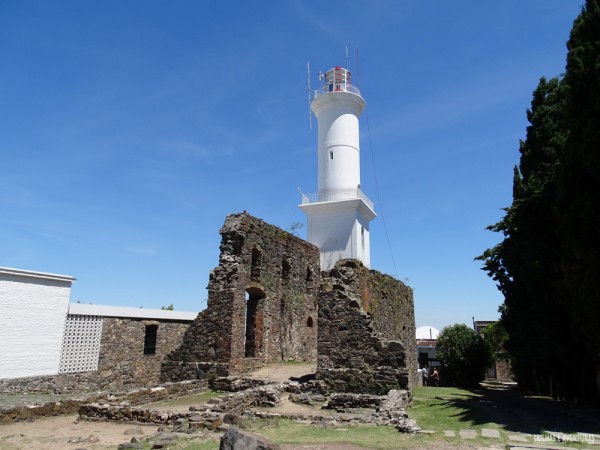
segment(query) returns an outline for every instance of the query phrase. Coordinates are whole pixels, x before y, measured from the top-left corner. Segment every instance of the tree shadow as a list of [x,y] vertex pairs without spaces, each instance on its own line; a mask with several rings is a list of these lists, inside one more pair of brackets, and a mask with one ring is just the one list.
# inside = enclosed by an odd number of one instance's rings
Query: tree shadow
[[443,405],[449,407],[453,406],[458,408],[462,411],[453,415],[461,421],[469,422],[478,426],[492,422],[502,426],[508,431],[532,434],[540,434],[544,431],[559,431],[563,433],[583,433],[600,434],[600,408],[589,406],[558,402],[546,397],[533,397],[526,392],[509,385],[484,385],[480,388],[468,390],[473,396],[464,396],[452,399],[436,397],[444,402]]

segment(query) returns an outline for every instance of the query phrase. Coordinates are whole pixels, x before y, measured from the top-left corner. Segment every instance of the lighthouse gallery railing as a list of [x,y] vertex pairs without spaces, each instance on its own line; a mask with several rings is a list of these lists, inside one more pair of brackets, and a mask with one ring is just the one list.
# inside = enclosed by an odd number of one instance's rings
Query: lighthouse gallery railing
[[328,93],[335,92],[350,92],[356,94],[360,96],[360,90],[355,86],[351,84],[347,83],[340,84],[330,84],[322,86],[318,89],[314,90],[313,95],[313,100],[320,96]]
[[302,204],[306,204],[326,202],[337,201],[341,200],[362,199],[373,211],[374,209],[373,202],[358,188],[352,188],[350,189],[346,189],[327,191],[309,194],[302,193]]

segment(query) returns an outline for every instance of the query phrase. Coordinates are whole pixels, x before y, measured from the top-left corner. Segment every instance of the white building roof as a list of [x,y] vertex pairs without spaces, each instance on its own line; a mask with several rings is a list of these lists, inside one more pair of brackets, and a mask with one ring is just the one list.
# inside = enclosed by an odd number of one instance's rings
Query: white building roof
[[70,282],[71,283],[77,279],[73,277],[66,275],[62,275],[50,273],[39,272],[20,269],[4,267],[0,267],[0,273],[9,275],[26,277],[33,278],[45,279]]
[[197,316],[199,312],[190,312],[155,309],[150,309],[102,305],[71,303],[69,305],[68,314],[75,315],[133,318],[148,319],[179,320],[180,321],[193,321]]
[[423,326],[416,329],[416,339],[437,339],[440,332],[436,328],[429,326]]

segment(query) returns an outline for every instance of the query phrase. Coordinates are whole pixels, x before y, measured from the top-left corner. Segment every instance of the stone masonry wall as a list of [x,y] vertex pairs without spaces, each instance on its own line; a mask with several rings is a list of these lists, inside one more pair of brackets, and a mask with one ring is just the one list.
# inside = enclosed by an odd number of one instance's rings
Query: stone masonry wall
[[496,368],[496,376],[495,381],[504,382],[509,382],[514,381],[514,377],[512,373],[510,363],[508,359],[498,359],[495,364]]
[[[161,361],[180,344],[184,333],[191,323],[187,322],[105,317],[103,322],[98,371],[60,374],[52,376],[19,378],[0,380],[0,393],[47,392],[59,393],[76,392],[90,392],[100,390],[119,391],[143,387],[151,387],[159,384]],[[156,344],[156,353],[144,355],[144,344],[146,325],[157,325]]]
[[222,237],[219,264],[210,274],[207,309],[201,313],[186,333],[181,346],[169,356],[162,369],[163,380],[178,380],[200,378],[211,372],[221,375],[236,373],[278,361],[308,361],[316,359],[317,337],[317,292],[319,284],[319,249],[295,236],[246,213],[228,215],[220,232]]
[[392,277],[367,269],[358,260],[341,260],[328,272],[323,272],[319,296],[319,326],[317,372],[317,380],[323,380],[334,392],[384,393],[393,388],[412,389],[416,382],[415,328],[412,289]]
[[390,340],[400,340],[408,351],[405,361],[410,386],[418,385],[417,374],[418,364],[416,356],[416,329],[414,311],[413,289],[390,276],[377,271],[371,270],[369,274],[369,293],[363,297],[366,303],[365,308],[373,316],[373,329],[385,339]]
[[[142,319],[116,318],[104,318],[98,370],[99,379],[104,389],[126,389],[143,386],[147,387],[159,384],[161,363],[182,341],[184,333],[190,325],[190,322],[148,320]],[[154,354],[144,354],[144,345],[146,326],[157,326],[156,343],[156,350]]]

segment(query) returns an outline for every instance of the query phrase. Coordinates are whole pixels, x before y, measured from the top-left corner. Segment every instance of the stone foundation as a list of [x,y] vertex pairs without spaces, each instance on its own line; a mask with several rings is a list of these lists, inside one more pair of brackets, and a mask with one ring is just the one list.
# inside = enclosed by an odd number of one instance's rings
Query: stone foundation
[[218,429],[223,423],[238,424],[247,419],[265,418],[298,420],[304,422],[337,425],[343,424],[354,425],[373,424],[391,426],[403,432],[417,432],[419,428],[414,421],[409,418],[405,411],[410,395],[407,391],[392,390],[383,396],[378,396],[359,394],[334,394],[328,399],[322,396],[324,401],[328,400],[328,409],[336,409],[336,413],[324,413],[319,406],[312,406],[312,411],[308,410],[302,413],[294,414],[271,412],[266,408],[276,408],[281,402],[283,396],[291,396],[299,392],[309,392],[313,384],[300,383],[296,382],[268,383],[257,382],[258,386],[248,380],[229,377],[215,380],[218,384],[241,387],[248,386],[219,398],[214,398],[199,407],[190,407],[190,412],[167,412],[133,407],[118,401],[82,405],[78,412],[80,420],[129,422],[142,424],[163,425],[196,429],[201,428]]
[[0,407],[0,424],[29,420],[41,417],[69,414],[79,411],[84,405],[92,403],[100,406],[103,410],[125,402],[129,405],[136,405],[189,395],[206,390],[206,382],[194,380],[177,383],[167,383],[163,385],[151,388],[134,390],[116,394],[105,392],[100,392],[75,398],[71,398],[59,401],[31,402],[10,405],[6,404],[7,398],[4,399],[5,406]]

